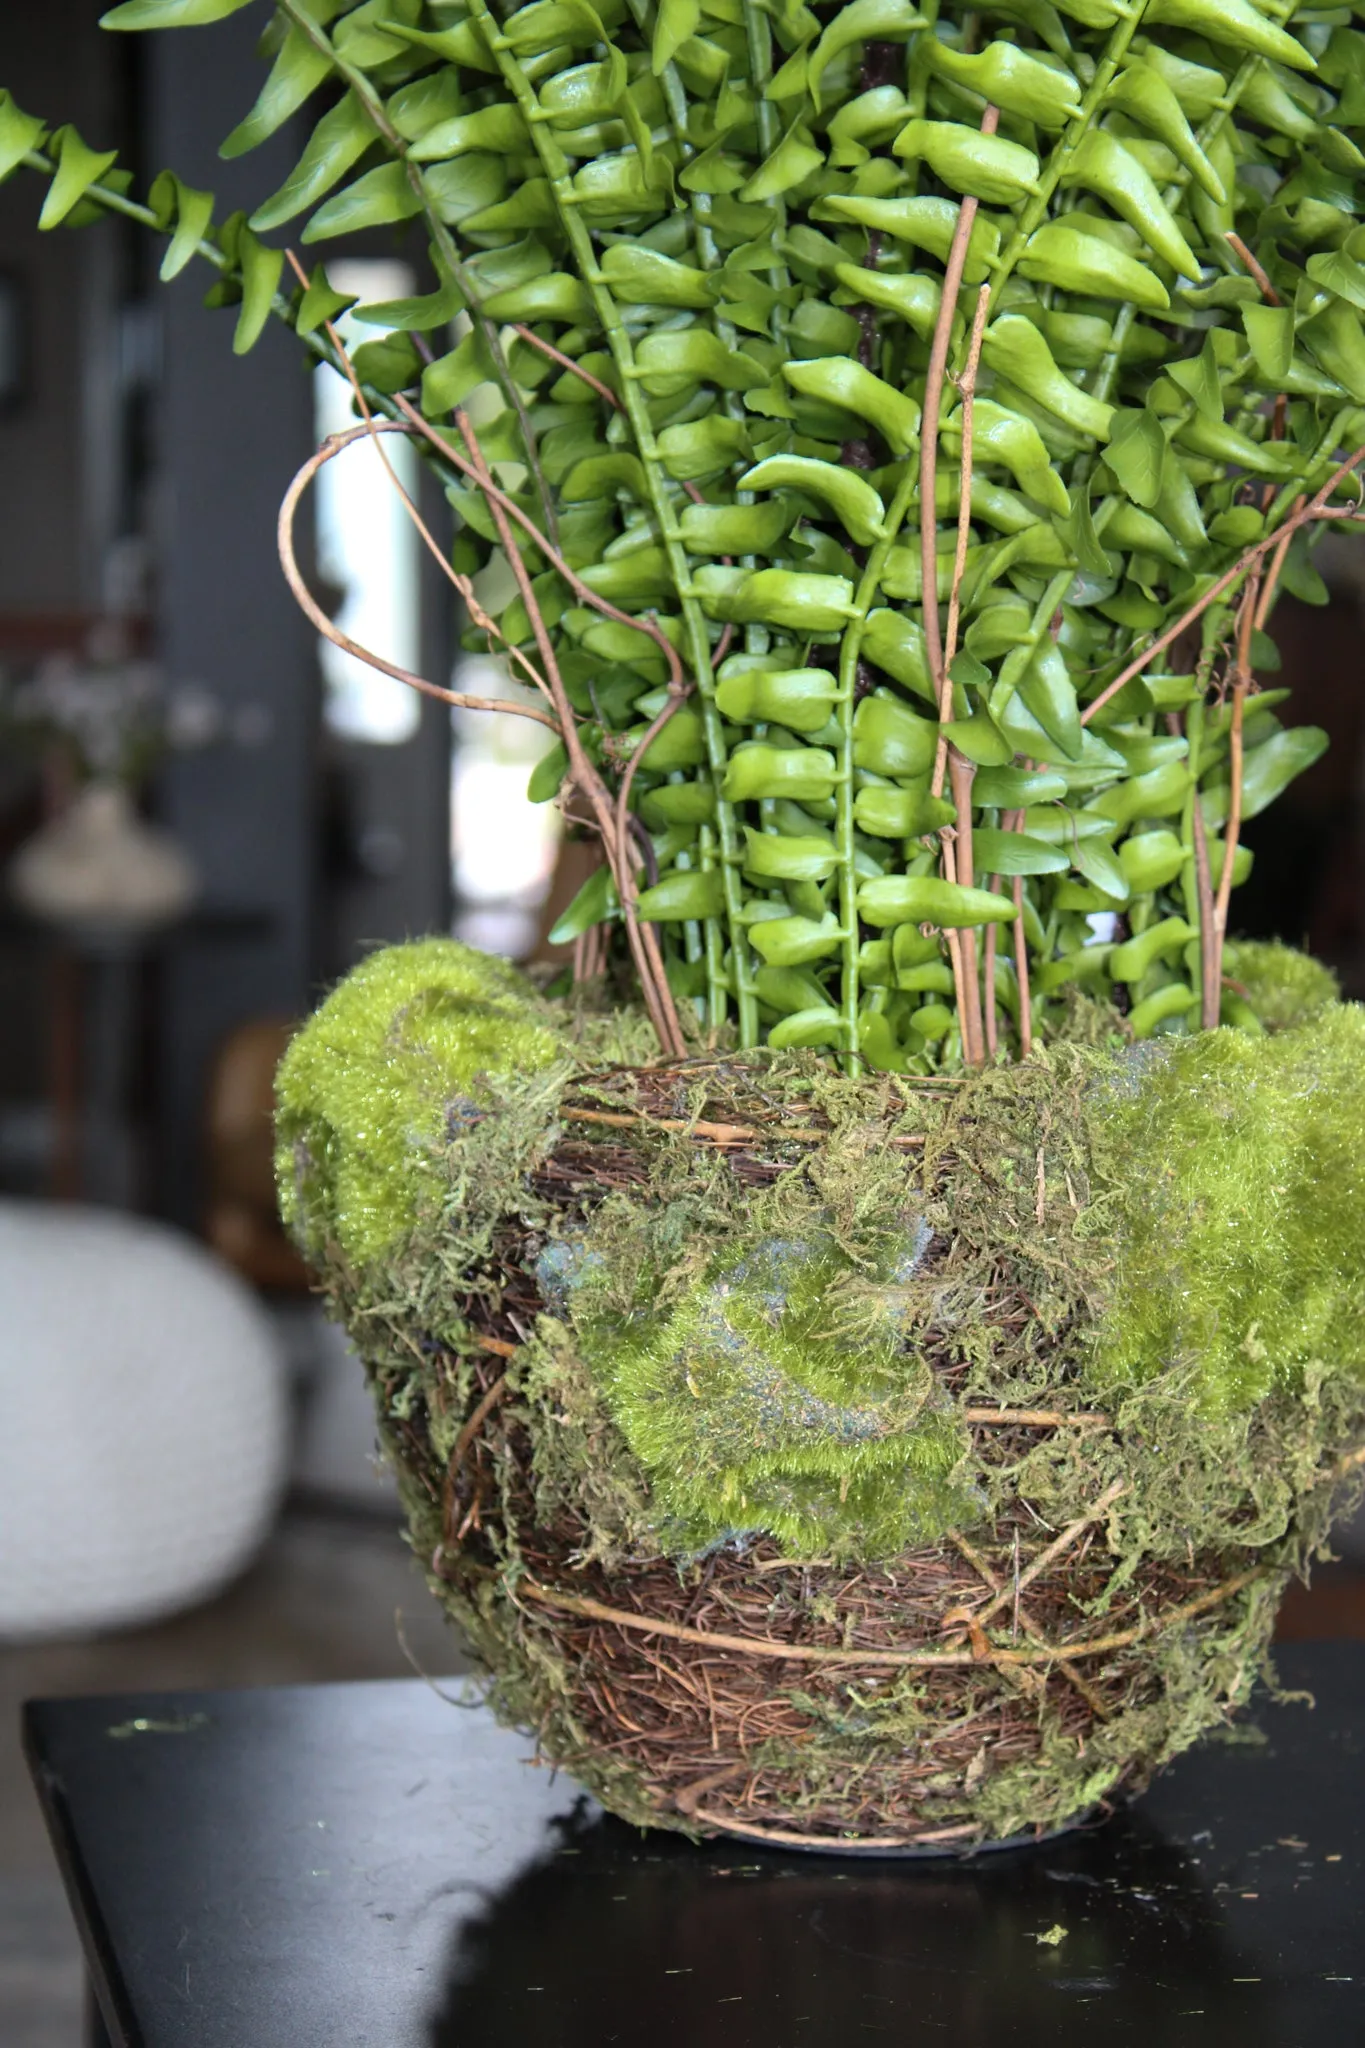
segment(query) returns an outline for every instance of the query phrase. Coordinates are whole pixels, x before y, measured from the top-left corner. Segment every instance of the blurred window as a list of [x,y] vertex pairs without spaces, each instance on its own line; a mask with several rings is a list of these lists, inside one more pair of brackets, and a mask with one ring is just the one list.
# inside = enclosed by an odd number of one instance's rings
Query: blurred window
[[[344,592],[334,623],[353,640],[412,672],[420,669],[421,634],[418,537],[374,445],[357,442],[322,470],[315,484],[317,564],[321,577]],[[420,720],[420,700],[414,691],[323,639],[320,643],[325,727],[341,739],[384,745],[398,744],[413,738]],[[328,278],[336,290],[355,295],[362,306],[412,295],[417,284],[409,265],[393,260],[352,259],[328,262]],[[356,425],[350,386],[339,373],[324,365],[314,371],[314,415],[318,440]],[[385,436],[384,449],[403,485],[416,496],[418,457],[403,437]],[[336,325],[348,349],[382,338],[386,330],[343,315]]]
[[[452,714],[453,738],[451,801],[453,887],[456,904],[454,934],[473,946],[519,959],[534,948],[540,908],[550,885],[563,824],[555,803],[532,803],[527,796],[528,775],[554,741],[546,727],[515,715],[456,709]],[[502,664],[488,657],[464,657],[456,667],[452,687],[487,697],[534,700],[531,691],[510,680]]]

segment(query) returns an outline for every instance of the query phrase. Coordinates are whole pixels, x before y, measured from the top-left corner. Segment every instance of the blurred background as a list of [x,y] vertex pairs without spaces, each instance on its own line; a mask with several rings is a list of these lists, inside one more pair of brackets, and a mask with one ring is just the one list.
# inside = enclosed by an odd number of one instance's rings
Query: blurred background
[[[288,481],[324,433],[350,422],[346,390],[277,330],[243,360],[230,353],[231,316],[203,308],[204,271],[161,286],[154,243],[119,221],[39,234],[40,187],[21,172],[0,189],[0,1189],[0,2034],[8,2048],[59,2048],[81,2034],[77,1944],[18,1759],[14,1710],[24,1694],[331,1679],[459,1668],[402,1540],[393,1489],[377,1469],[361,1372],[321,1313],[275,1216],[270,1152],[271,1073],[291,1026],[373,945],[438,930],[527,959],[580,878],[557,844],[557,813],[524,799],[540,728],[449,713],[320,643],[289,597],[274,556],[275,512]],[[140,192],[167,163],[230,209],[272,191],[294,158],[289,132],[235,163],[215,151],[259,89],[254,12],[186,36],[103,36],[97,0],[5,9],[0,78],[21,105],[122,153]],[[1365,555],[1333,542],[1313,604],[1284,600],[1274,624],[1296,716],[1333,734],[1329,754],[1245,833],[1259,859],[1233,910],[1243,933],[1305,944],[1365,996],[1365,746],[1361,616]],[[449,596],[364,447],[324,471],[299,538],[318,601],[356,638],[431,678],[487,688],[478,658],[461,656]],[[1285,1610],[1288,1634],[1365,1633],[1365,1600],[1348,1531],[1343,1558]],[[421,247],[388,230],[332,268],[333,283],[370,301],[403,296],[421,277]],[[414,484],[437,531],[445,509],[412,464]]]

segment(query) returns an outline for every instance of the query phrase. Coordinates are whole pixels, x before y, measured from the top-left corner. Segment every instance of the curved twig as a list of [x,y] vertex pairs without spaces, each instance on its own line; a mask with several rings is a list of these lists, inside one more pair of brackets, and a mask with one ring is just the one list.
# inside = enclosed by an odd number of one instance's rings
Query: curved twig
[[362,426],[331,438],[300,468],[283,497],[277,524],[277,547],[282,569],[295,600],[318,632],[344,651],[426,696],[459,708],[501,712],[528,718],[547,726],[558,738],[564,736],[558,719],[535,707],[510,700],[493,699],[442,687],[366,649],[335,626],[314,599],[298,567],[292,534],[299,502],[319,470],[355,440],[369,434],[370,429]]

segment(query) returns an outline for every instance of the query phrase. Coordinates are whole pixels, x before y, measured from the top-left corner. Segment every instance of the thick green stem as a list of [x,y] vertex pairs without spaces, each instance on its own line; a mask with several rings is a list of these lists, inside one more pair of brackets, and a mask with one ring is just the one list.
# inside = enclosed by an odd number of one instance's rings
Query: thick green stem
[[589,232],[579,213],[568,162],[549,129],[535,91],[521,69],[486,0],[471,0],[471,17],[477,21],[502,76],[526,120],[581,276],[589,291],[620,376],[622,401],[634,438],[681,607],[711,772],[714,780],[726,919],[734,968],[740,1044],[747,1048],[759,1043],[758,1009],[741,913],[740,863],[742,858],[734,809],[720,794],[727,758],[720,715],[715,704],[710,641],[703,613],[693,591],[691,571],[666,483],[652,426],[640,386],[630,338],[598,264]]

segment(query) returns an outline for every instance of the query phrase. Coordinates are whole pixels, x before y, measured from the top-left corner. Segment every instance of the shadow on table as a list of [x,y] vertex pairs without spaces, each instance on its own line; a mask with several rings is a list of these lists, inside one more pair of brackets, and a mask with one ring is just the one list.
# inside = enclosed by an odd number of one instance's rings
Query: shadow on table
[[865,2034],[940,2035],[955,2048],[1012,2042],[1045,2048],[1118,2041],[1258,2048],[1275,2038],[1255,1963],[1238,1959],[1192,1860],[1133,1812],[1037,1849],[996,1853],[969,1863],[791,1857],[732,1842],[701,1845],[636,1833],[588,1808],[558,1825],[559,1843],[459,1930],[450,1948],[442,2002],[429,2034],[431,2048],[603,2048],[603,2044],[707,2044],[707,2048],[843,2048]]

